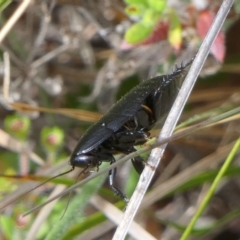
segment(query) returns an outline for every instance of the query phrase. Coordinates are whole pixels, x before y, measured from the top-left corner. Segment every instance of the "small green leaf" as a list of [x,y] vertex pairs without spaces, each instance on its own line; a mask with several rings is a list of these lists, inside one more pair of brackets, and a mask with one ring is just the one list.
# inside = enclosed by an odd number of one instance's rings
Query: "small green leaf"
[[24,141],[26,141],[30,130],[30,127],[31,123],[29,118],[15,114],[5,117],[4,124],[6,131],[12,135],[19,140]]
[[159,13],[162,13],[163,11],[166,7],[166,0],[148,0],[148,5],[153,9]]
[[151,33],[153,30],[153,26],[151,26],[145,25],[141,23],[136,23],[138,24],[135,24],[128,29],[125,34],[125,37],[124,37],[127,42],[131,44],[136,44],[141,42],[147,38]]
[[149,25],[154,27],[154,26],[159,20],[161,16],[162,15],[157,12],[151,9],[147,9],[144,14],[143,17],[142,21],[141,22],[145,25]]
[[175,12],[176,11],[171,11],[170,16],[170,27],[168,35],[168,39],[171,44],[175,49],[179,49],[181,45],[182,41],[182,30],[180,20],[178,16]]

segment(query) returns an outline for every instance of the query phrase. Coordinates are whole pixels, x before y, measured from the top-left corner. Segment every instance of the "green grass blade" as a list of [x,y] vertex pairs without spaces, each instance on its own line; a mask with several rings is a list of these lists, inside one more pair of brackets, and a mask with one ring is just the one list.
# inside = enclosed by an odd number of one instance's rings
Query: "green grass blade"
[[214,194],[219,183],[223,177],[225,173],[229,167],[235,156],[240,146],[240,137],[236,142],[233,148],[223,165],[219,172],[210,188],[202,202],[185,231],[184,232],[180,240],[186,240],[190,236],[191,232],[195,225],[198,219],[206,208],[213,195]]

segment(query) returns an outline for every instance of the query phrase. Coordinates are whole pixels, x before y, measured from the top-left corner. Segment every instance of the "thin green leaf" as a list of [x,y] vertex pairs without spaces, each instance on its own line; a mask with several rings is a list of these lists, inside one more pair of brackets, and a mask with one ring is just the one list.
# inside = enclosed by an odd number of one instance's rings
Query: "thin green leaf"
[[188,226],[184,232],[181,238],[181,240],[186,240],[191,234],[192,230],[194,227],[197,221],[205,209],[206,209],[207,205],[210,201],[217,187],[230,165],[238,151],[240,146],[240,137],[236,142],[233,148],[223,165],[219,172],[210,188],[202,202],[196,212]]
[[137,23],[137,24],[132,25],[126,32],[124,37],[127,42],[131,44],[136,44],[141,42],[147,38],[151,33],[153,30],[153,26],[145,25],[141,23]]

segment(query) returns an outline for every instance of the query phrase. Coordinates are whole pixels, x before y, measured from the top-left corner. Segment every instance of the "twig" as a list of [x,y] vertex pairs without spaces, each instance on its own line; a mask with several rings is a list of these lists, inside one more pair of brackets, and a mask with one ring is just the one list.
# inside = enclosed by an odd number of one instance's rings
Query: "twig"
[[[117,225],[119,224],[122,216],[122,211],[117,208],[99,196],[97,195],[96,195],[90,199],[91,203],[94,207],[103,212],[104,215],[108,217],[107,218],[113,222]],[[132,228],[129,233],[130,236],[137,240],[137,239],[152,240],[156,240],[156,238],[154,237],[144,229],[138,224],[134,222],[133,223]]]
[[1,43],[11,29],[27,8],[31,2],[33,0],[24,0],[19,6],[17,9],[10,18],[4,26],[0,32],[0,43]]
[[24,68],[25,66],[24,62],[17,56],[15,54],[9,47],[2,43],[1,42],[0,47],[3,51],[8,53],[10,57],[11,62],[13,63],[20,68]]
[[6,52],[5,51],[3,55],[4,61],[4,73],[3,90],[3,95],[6,102],[7,103],[9,103],[9,94],[10,78],[10,63],[9,54]]
[[[194,85],[202,67],[206,59],[212,45],[233,3],[233,0],[225,0],[222,4],[213,24],[210,29],[200,48],[198,53],[180,90],[161,132],[158,139],[159,141],[170,136],[174,130],[174,129],[182,111]],[[139,180],[138,184],[132,197],[129,203],[123,219],[121,223],[117,229],[113,238],[113,240],[117,240],[124,239],[143,198],[154,175],[155,170],[160,162],[162,156],[167,145],[166,143],[160,147],[153,150],[150,156],[148,163],[145,168]]]
[[50,21],[51,21],[51,13],[53,9],[54,5],[54,3],[55,2],[51,1],[50,6],[48,9],[47,2],[41,2],[42,12],[41,16],[42,15],[38,32],[31,50],[27,58],[27,63],[31,63],[33,59],[35,56],[37,49],[39,49],[39,47],[44,41],[45,36],[46,36]]
[[54,58],[58,55],[62,53],[71,48],[71,46],[67,44],[64,44],[60,46],[52,51],[48,53],[42,57],[38,59],[31,64],[31,68],[34,69],[40,67],[40,66]]

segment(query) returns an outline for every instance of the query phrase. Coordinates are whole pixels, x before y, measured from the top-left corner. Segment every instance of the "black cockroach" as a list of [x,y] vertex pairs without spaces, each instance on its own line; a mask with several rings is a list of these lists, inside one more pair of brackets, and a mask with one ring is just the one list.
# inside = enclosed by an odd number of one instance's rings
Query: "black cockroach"
[[[136,151],[135,146],[144,144],[149,139],[150,131],[160,119],[163,120],[171,108],[180,87],[182,83],[185,70],[192,62],[192,60],[186,64],[176,68],[171,74],[154,77],[139,84],[123,97],[97,122],[88,129],[79,141],[70,158],[71,169],[65,172],[51,178],[21,195],[21,197],[49,181],[72,171],[77,167],[83,168],[82,172],[86,172],[89,168],[99,168],[103,161],[112,164],[116,162],[114,155],[118,153],[128,154]],[[109,170],[109,182],[110,186],[119,197],[128,202],[127,197],[114,184],[114,178],[116,174],[116,168]],[[139,156],[132,158],[132,163],[137,172],[140,173],[144,170],[144,160]],[[0,210],[6,207],[4,205]]]
[[[72,166],[72,170],[76,167],[83,168],[85,172],[88,168],[96,168],[98,169],[102,162],[108,162],[111,164],[115,162],[114,154],[120,153],[127,154],[137,151],[134,146],[143,144],[148,140],[150,135],[149,131],[154,127],[157,121],[168,113],[176,97],[178,90],[182,83],[185,68],[190,65],[192,61],[191,61],[186,64],[176,68],[176,69],[172,74],[159,76],[152,78],[141,83],[123,97],[97,122],[88,129],[79,141],[70,158],[70,163]],[[116,194],[127,202],[128,200],[126,196],[114,185],[114,178],[116,174],[116,167],[109,171],[109,185]],[[139,156],[131,159],[134,167],[138,173],[142,173],[144,166],[144,160]]]

